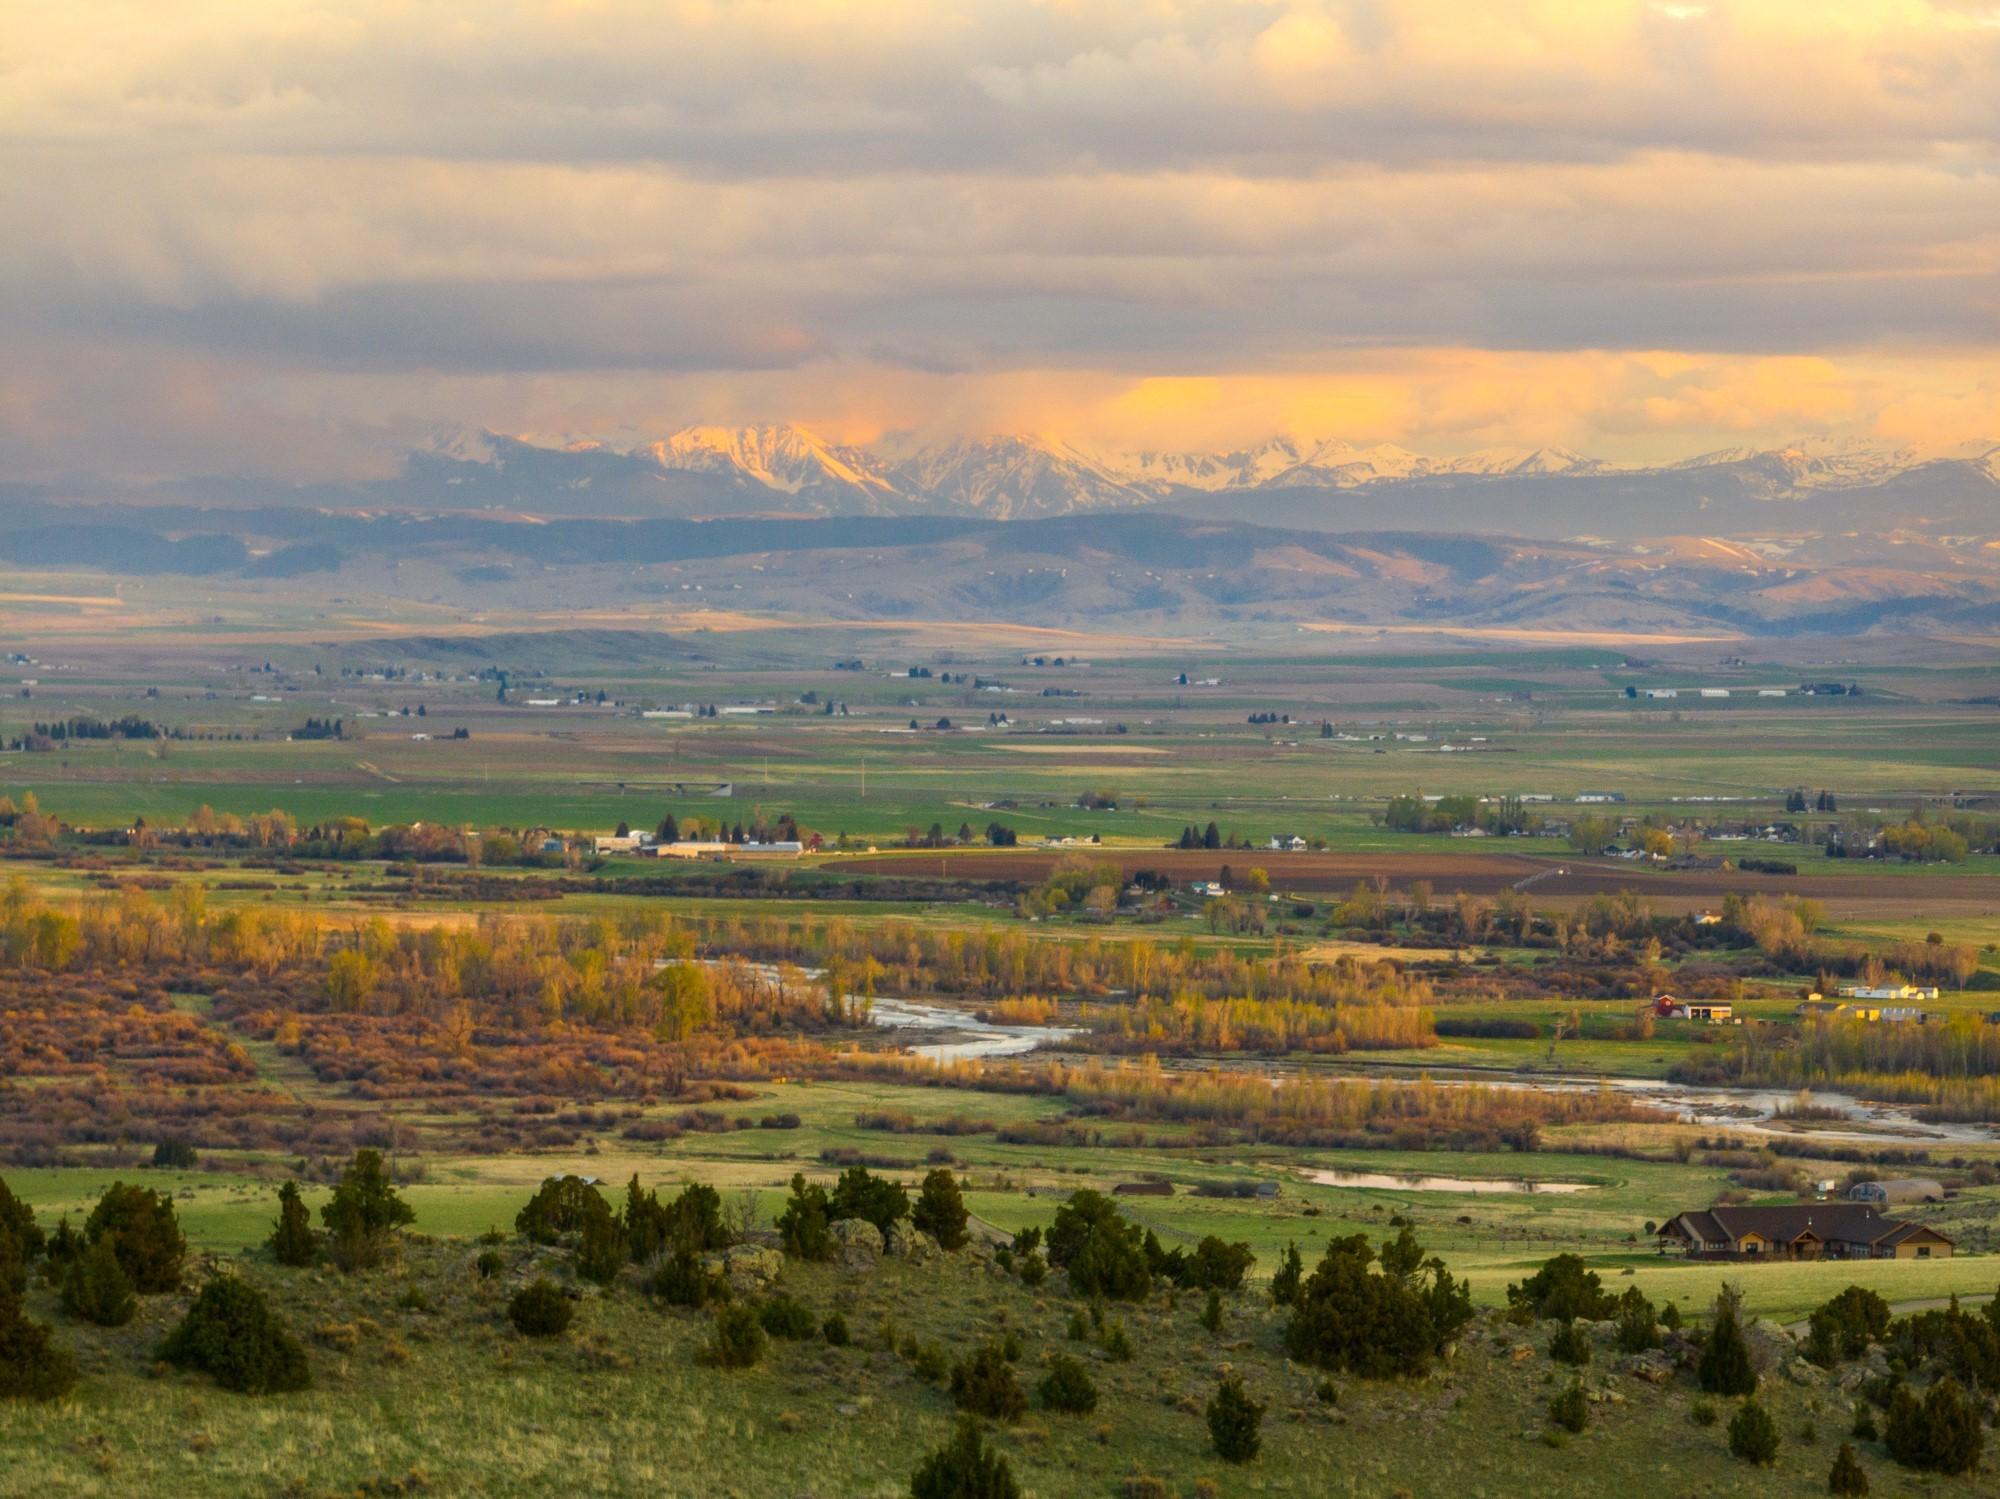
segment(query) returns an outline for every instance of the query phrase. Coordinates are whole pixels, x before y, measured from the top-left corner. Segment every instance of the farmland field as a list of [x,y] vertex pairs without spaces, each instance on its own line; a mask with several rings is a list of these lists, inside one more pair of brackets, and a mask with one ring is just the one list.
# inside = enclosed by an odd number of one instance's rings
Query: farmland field
[[[51,1269],[26,1302],[79,1356],[78,1393],[52,1408],[0,1407],[0,1432],[29,1488],[538,1492],[582,1460],[600,1492],[794,1494],[807,1445],[830,1493],[898,1494],[951,1413],[929,1353],[1014,1331],[1027,1384],[1067,1348],[1083,1352],[1104,1402],[1091,1422],[1038,1411],[995,1435],[1030,1493],[1246,1491],[1209,1452],[1200,1411],[1220,1372],[1239,1372],[1268,1404],[1260,1492],[1386,1493],[1372,1430],[1426,1431],[1412,1493],[1598,1492],[1589,1468],[1547,1432],[1551,1325],[1509,1316],[1509,1290],[1561,1254],[1701,1329],[1729,1284],[1747,1317],[1794,1324],[1852,1285],[1908,1317],[1951,1296],[1976,1310],[2000,1287],[2000,1120],[1975,1037],[2000,1004],[2000,857],[1980,833],[1999,799],[1987,665],[1854,664],[1860,699],[1739,698],[1662,713],[1623,696],[1631,680],[1797,681],[1809,664],[1714,667],[1713,651],[1638,671],[1598,646],[1216,658],[1155,640],[1112,641],[1058,667],[951,632],[733,627],[652,639],[530,629],[470,656],[456,631],[403,640],[329,619],[229,631],[166,618],[132,636],[92,634],[88,609],[24,599],[23,695],[0,714],[11,1042],[0,1097],[0,1177],[45,1231],[84,1224],[115,1181],[164,1193],[189,1244],[187,1281],[122,1328],[96,1329],[62,1309]],[[531,1244],[515,1218],[547,1180],[591,1177],[605,1196],[713,1187],[747,1243],[771,1244],[799,1180],[832,1189],[854,1172],[904,1184],[951,1176],[983,1244],[1045,1229],[1077,1191],[1102,1193],[1166,1257],[1240,1244],[1249,1270],[1205,1329],[1202,1294],[1163,1281],[1124,1307],[996,1269],[990,1243],[931,1270],[786,1258],[781,1286],[853,1330],[849,1346],[776,1342],[755,1369],[731,1375],[698,1358],[711,1316],[661,1304],[644,1265],[601,1289],[579,1277],[575,1236]],[[1271,1283],[1294,1245],[1307,1268],[1354,1234],[1379,1249],[1407,1229],[1465,1288],[1477,1316],[1446,1362],[1411,1380],[1332,1379],[1289,1355]],[[1686,1260],[1655,1240],[1658,1223],[1709,1203],[1788,1204],[1891,1173],[1938,1178],[1944,1198],[1900,1211],[1952,1240],[1949,1260],[1738,1264]],[[245,1425],[197,1383],[145,1374],[148,1352],[214,1273],[255,1282],[304,1339],[315,1389],[255,1403]],[[1942,982],[1929,1082],[1855,1060],[1790,1079],[1805,994],[1875,973]],[[1687,1373],[1656,1389],[1604,1352],[1585,1375],[1596,1413],[1579,1449],[1642,1473],[1667,1439],[1691,1482],[1722,1493],[1743,1482]],[[283,1271],[267,1249],[287,1180],[317,1216],[355,1150],[380,1149],[413,1218],[385,1269]],[[1813,1492],[1860,1399],[1773,1366],[1762,1384],[1790,1445],[1758,1492]],[[797,836],[801,855],[683,860],[596,851],[595,838],[674,820],[685,835]],[[1841,838],[1904,824],[1970,831],[1952,859],[1835,858]],[[551,1344],[512,1331],[507,1299],[542,1273],[572,1294],[576,1324]],[[1476,837],[1390,824],[1438,804],[1517,817]],[[1727,996],[1739,1025],[1674,1018],[1652,997]],[[49,724],[132,719],[136,737],[48,736]],[[870,1022],[878,998],[922,1016],[914,1032]],[[1581,849],[1572,830],[1596,818],[1613,847]]]

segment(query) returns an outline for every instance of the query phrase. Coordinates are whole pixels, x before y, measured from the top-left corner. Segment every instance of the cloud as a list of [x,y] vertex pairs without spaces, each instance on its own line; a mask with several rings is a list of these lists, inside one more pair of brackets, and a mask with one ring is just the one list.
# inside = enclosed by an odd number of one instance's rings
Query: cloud
[[[288,413],[231,438],[194,411],[220,463],[379,462],[414,418],[498,423],[489,399],[534,425],[824,411],[847,430],[1025,420],[1169,435],[1182,420],[1235,430],[1241,392],[1267,393],[1266,425],[1310,423],[1447,444],[1552,434],[1585,448],[1796,426],[1954,433],[1992,407],[1950,389],[2000,345],[2000,9],[1971,0],[1838,7],[1774,0],[1449,3],[1445,0],[735,0],[459,0],[450,4],[80,0],[11,13],[0,78],[0,332],[15,357],[14,397],[0,402],[0,452],[21,471],[68,470],[128,449],[120,433],[170,423],[174,402],[145,379],[287,391]],[[163,466],[201,462],[192,434],[150,448]],[[34,389],[78,401],[76,418],[51,428]]]

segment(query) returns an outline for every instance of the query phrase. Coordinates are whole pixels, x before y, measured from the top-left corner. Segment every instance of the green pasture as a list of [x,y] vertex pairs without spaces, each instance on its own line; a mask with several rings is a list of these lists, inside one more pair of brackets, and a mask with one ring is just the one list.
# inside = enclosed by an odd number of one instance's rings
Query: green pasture
[[[690,1132],[667,1142],[639,1142],[602,1129],[583,1148],[530,1154],[405,1156],[401,1166],[416,1177],[405,1189],[421,1232],[457,1239],[512,1225],[514,1214],[546,1176],[569,1173],[597,1177],[615,1199],[634,1173],[650,1188],[708,1182],[733,1202],[754,1201],[756,1222],[774,1222],[793,1172],[827,1180],[850,1158],[911,1183],[947,1155],[977,1215],[1007,1232],[1046,1222],[1068,1192],[1161,1175],[1176,1185],[1174,1196],[1124,1198],[1128,1213],[1170,1244],[1191,1245],[1206,1234],[1250,1242],[1266,1277],[1290,1241],[1312,1258],[1315,1246],[1355,1231],[1382,1238],[1399,1215],[1469,1280],[1481,1304],[1500,1304],[1507,1283],[1558,1251],[1580,1251],[1608,1276],[1631,1277],[1656,1298],[1670,1295],[1692,1307],[1711,1297],[1723,1276],[1741,1280],[1751,1308],[1781,1318],[1802,1315],[1840,1275],[1865,1278],[1893,1300],[1991,1291],[2000,1280],[2000,1261],[1978,1253],[2000,1208],[2000,1189],[1969,1188],[1947,1205],[1910,1211],[1963,1239],[1968,1252],[1949,1261],[1868,1265],[1695,1266],[1658,1254],[1643,1228],[1688,1207],[1707,1206],[1730,1183],[1726,1171],[1694,1162],[1564,1152],[1559,1138],[1533,1154],[1375,1150],[1346,1152],[1262,1145],[1202,1148],[1183,1127],[1084,1123],[1081,1141],[1005,1144],[992,1133],[949,1133],[937,1126],[954,1118],[1003,1127],[1058,1118],[1065,1106],[1055,1098],[873,1083],[817,1082],[761,1085],[752,1099],[715,1106],[725,1117],[797,1116],[797,1127]],[[121,1177],[171,1192],[190,1240],[203,1249],[232,1253],[263,1241],[275,1216],[275,1191],[291,1163],[244,1158],[247,1174],[81,1166],[7,1171],[6,1181],[49,1225],[65,1214],[78,1222],[104,1187]],[[1405,1188],[1407,1176],[1506,1184],[1580,1185],[1574,1192],[1487,1192]],[[1310,1173],[1328,1169],[1397,1177],[1394,1186],[1339,1186],[1316,1183]],[[1276,1182],[1276,1198],[1199,1195],[1199,1186]],[[910,1116],[907,1133],[861,1128],[857,1115],[884,1112]]]
[[[708,637],[693,655],[610,663],[560,633],[547,636],[539,660],[512,662],[517,688],[508,704],[453,659],[441,679],[340,677],[340,667],[376,661],[374,646],[245,648],[240,662],[224,667],[210,646],[138,658],[101,649],[69,662],[52,645],[33,696],[0,710],[0,740],[39,720],[132,713],[205,738],[164,741],[71,741],[52,753],[0,757],[0,790],[33,792],[72,822],[178,821],[202,804],[243,815],[281,807],[307,823],[337,816],[595,830],[677,816],[789,811],[813,828],[873,839],[1000,818],[1028,837],[1095,832],[1120,841],[1167,842],[1184,823],[1211,820],[1255,841],[1290,831],[1354,851],[1413,847],[1370,821],[1390,795],[1540,793],[1560,798],[1546,813],[1571,816],[1579,790],[1623,791],[1627,811],[1766,820],[1791,786],[1834,789],[1846,809],[1904,815],[1922,799],[1996,786],[1990,747],[2000,713],[1971,701],[1987,681],[1977,668],[1899,668],[1914,690],[1847,699],[1625,701],[1622,674],[1588,651],[1245,658],[1188,667],[1195,676],[1221,671],[1221,688],[1180,687],[1157,656],[1110,659],[1061,670],[1024,667],[1013,650],[913,653],[877,637],[866,672],[831,669],[852,646],[838,631]],[[688,702],[768,706],[768,714],[695,720],[642,720],[643,707]],[[1701,668],[1701,680],[1734,687],[1798,679],[1801,667]],[[918,663],[1011,684],[1010,693],[887,673]],[[530,707],[527,697],[603,689],[625,706]],[[352,737],[339,741],[287,741],[308,716],[342,719]],[[1011,732],[907,731],[907,722],[979,725],[996,709],[1014,720]],[[1084,790],[1116,793],[1119,811],[1082,813],[1073,803]],[[798,702],[808,692],[849,704],[850,716],[827,717]],[[671,787],[731,781],[735,797],[719,802]],[[1253,712],[1290,712],[1293,724],[1249,725]],[[1355,738],[1319,738],[1320,720]]]

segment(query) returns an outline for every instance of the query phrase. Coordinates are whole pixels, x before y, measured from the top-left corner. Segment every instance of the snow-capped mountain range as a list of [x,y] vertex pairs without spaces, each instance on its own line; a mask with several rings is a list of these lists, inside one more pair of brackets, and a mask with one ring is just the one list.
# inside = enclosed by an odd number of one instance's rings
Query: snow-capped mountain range
[[1384,481],[1423,477],[1580,474],[1604,471],[1608,466],[1564,449],[1492,449],[1440,460],[1388,444],[1362,447],[1338,439],[1312,440],[1275,437],[1243,450],[1220,452],[1177,451],[1093,452],[1062,441],[1033,435],[998,435],[913,447],[891,441],[875,449],[832,444],[793,424],[764,427],[690,427],[646,448],[663,469],[716,475],[794,496],[816,491],[839,491],[912,508],[942,508],[1010,519],[1151,504],[1181,489],[1212,493],[1266,489],[1349,489]]
[[1795,501],[1829,524],[1926,523],[2000,532],[2000,444],[1973,444],[1943,456],[1852,444],[1807,442],[1776,449],[1727,449],[1656,466],[1617,465],[1560,448],[1493,448],[1451,457],[1426,456],[1401,447],[1278,437],[1236,451],[1096,451],[1034,435],[999,435],[926,445],[896,438],[865,446],[834,443],[798,425],[690,426],[657,441],[622,447],[589,440],[553,442],[488,433],[455,436],[412,459],[410,478],[453,505],[552,513],[861,515],[946,514],[1009,520],[1156,506],[1194,515],[1330,528],[1355,522],[1502,528],[1560,517],[1564,535],[1589,532],[1602,511],[1629,508],[1655,528],[1682,511],[1704,531],[1771,518],[1806,520],[1785,505]]

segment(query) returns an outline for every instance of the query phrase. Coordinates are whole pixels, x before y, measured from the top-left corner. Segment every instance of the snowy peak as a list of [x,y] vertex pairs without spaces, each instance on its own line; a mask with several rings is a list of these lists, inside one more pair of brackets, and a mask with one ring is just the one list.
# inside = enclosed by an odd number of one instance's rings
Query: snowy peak
[[1358,446],[1338,439],[1319,442],[1296,464],[1266,481],[1274,487],[1347,488],[1383,480],[1406,478],[1430,472],[1434,466],[1430,460],[1393,445]]
[[1086,509],[1105,509],[1149,503],[1156,495],[1092,456],[1068,444],[1038,437],[994,436],[917,449],[891,471],[894,480],[902,489],[954,508],[1005,519],[1058,515]]
[[1189,451],[1143,450],[1111,456],[1105,462],[1132,481],[1165,490],[1187,488],[1212,491],[1251,488],[1266,484],[1303,463],[1317,444],[1300,442],[1288,437],[1274,437],[1252,447],[1224,453]]
[[1359,446],[1340,440],[1304,440],[1277,436],[1250,448],[1224,453],[1144,451],[1107,459],[1106,463],[1131,481],[1161,489],[1188,488],[1217,492],[1265,487],[1302,488],[1343,488],[1432,472],[1433,461],[1394,445]]
[[614,446],[592,438],[543,438],[492,433],[444,434],[412,459],[412,472],[451,498],[533,510],[540,494],[551,513],[580,513],[594,503],[662,514],[791,513],[834,515],[950,514],[1012,520],[1159,504],[1218,505],[1231,514],[1234,496],[1269,495],[1278,505],[1304,505],[1302,516],[1397,494],[1449,490],[1467,503],[1491,481],[1496,504],[1552,501],[1595,483],[1616,485],[1609,493],[1689,497],[1691,503],[1804,501],[1849,492],[1859,497],[1889,484],[1940,495],[1965,494],[1976,510],[2000,479],[2000,444],[1970,443],[1926,457],[1888,446],[1814,439],[1773,449],[1729,448],[1654,466],[1606,463],[1560,447],[1492,448],[1443,459],[1391,445],[1281,436],[1235,450],[1151,450],[1097,453],[1045,435],[998,434],[923,445],[901,436],[866,447],[834,443],[798,424],[744,426],[695,425],[637,447]]
[[1880,483],[1919,466],[1923,460],[1915,452],[1847,441],[1808,440],[1768,451],[1741,447],[1720,450],[1662,466],[1669,471],[1732,470],[1777,486],[1803,490],[1808,489],[1854,487]]
[[662,469],[718,475],[790,495],[826,488],[845,488],[885,500],[897,496],[893,486],[871,467],[867,456],[857,449],[831,444],[802,427],[784,424],[772,426],[695,426],[682,429],[665,440],[651,444],[648,450]]
[[1445,462],[1440,467],[1442,472],[1489,477],[1552,475],[1572,475],[1601,472],[1606,467],[1602,463],[1561,447],[1546,447],[1531,449],[1497,447],[1479,450]]

